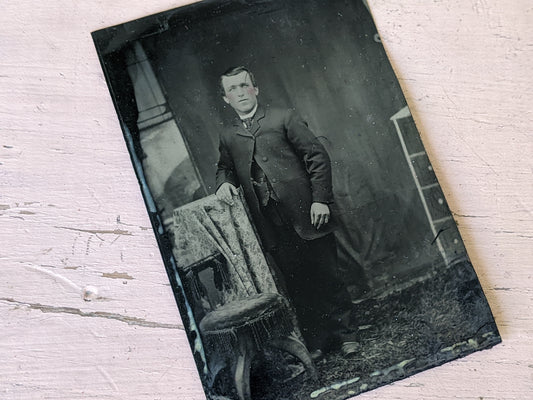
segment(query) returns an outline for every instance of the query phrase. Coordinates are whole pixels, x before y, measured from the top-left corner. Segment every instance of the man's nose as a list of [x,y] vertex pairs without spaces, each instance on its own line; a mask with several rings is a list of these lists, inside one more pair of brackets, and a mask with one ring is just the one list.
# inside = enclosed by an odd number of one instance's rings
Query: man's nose
[[237,94],[240,98],[241,97],[245,94],[245,90],[242,88],[238,88],[237,90]]

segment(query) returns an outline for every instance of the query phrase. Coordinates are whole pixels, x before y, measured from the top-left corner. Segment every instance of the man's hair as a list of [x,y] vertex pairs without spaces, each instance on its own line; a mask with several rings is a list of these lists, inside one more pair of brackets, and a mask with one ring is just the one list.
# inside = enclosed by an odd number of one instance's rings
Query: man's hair
[[247,72],[250,78],[251,82],[254,87],[257,87],[254,75],[253,74],[247,67],[242,66],[239,66],[235,67],[231,67],[226,70],[220,77],[219,82],[219,86],[220,94],[225,97],[225,90],[223,85],[222,82],[223,77],[228,77],[237,75],[243,71]]

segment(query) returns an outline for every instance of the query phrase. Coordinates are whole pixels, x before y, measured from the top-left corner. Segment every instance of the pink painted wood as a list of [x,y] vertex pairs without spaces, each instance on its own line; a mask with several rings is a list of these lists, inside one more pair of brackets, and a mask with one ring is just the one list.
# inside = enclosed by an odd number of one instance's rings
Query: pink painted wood
[[[115,399],[205,399],[200,383],[111,101],[89,32],[184,4],[179,0],[130,1],[4,0],[0,17],[0,108],[1,112],[0,177],[0,399],[82,398]],[[501,345],[357,397],[362,400],[379,399],[530,399],[533,392],[532,242],[533,212],[531,110],[533,106],[531,68],[533,56],[533,10],[529,0],[518,0],[507,3],[495,0],[404,1],[376,0],[369,2],[385,46],[403,88],[426,147],[504,338]]]

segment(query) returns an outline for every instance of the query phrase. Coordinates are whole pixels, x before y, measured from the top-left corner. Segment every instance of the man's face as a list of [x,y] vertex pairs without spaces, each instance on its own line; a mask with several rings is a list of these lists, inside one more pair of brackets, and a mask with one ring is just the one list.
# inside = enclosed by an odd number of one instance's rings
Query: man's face
[[240,115],[245,115],[252,111],[257,103],[257,96],[259,92],[258,88],[253,86],[249,75],[247,71],[243,71],[238,74],[233,76],[222,76],[222,85],[224,88],[225,95],[223,97],[224,101],[228,104]]

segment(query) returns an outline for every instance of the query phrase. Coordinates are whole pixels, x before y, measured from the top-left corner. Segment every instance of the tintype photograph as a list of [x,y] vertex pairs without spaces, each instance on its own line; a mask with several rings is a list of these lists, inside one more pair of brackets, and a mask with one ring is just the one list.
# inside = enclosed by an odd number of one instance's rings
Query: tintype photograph
[[201,2],[94,32],[93,38],[140,185],[207,398],[215,400],[345,399],[501,342],[499,333],[480,285],[365,1],[361,0],[224,0]]

